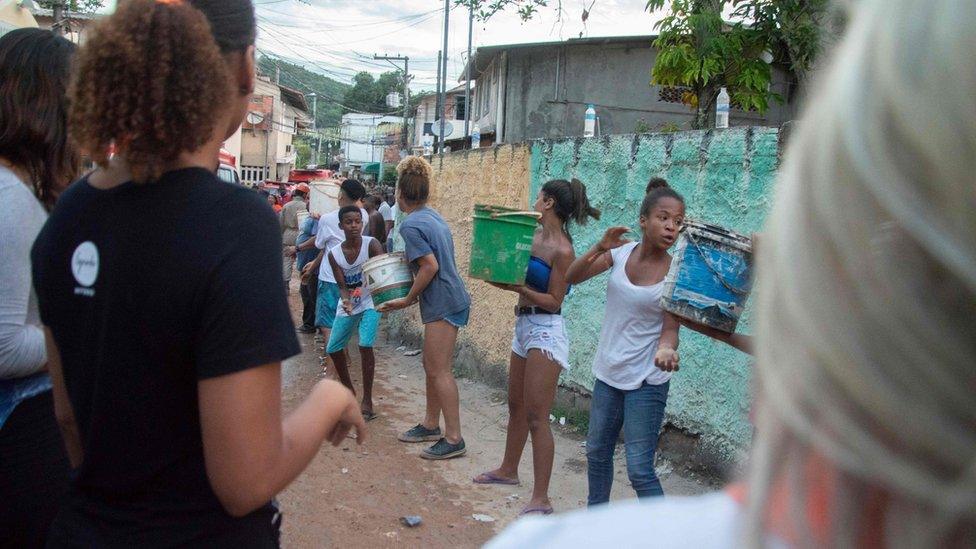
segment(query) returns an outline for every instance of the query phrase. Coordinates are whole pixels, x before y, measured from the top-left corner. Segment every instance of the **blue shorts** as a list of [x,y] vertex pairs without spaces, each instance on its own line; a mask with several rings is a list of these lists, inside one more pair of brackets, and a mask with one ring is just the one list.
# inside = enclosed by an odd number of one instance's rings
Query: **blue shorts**
[[319,280],[316,307],[316,318],[315,323],[316,327],[325,328],[332,328],[336,318],[336,313],[340,299],[339,287],[337,283],[327,282]]
[[447,322],[456,328],[460,328],[466,326],[469,321],[470,306],[462,310],[445,316],[441,319]]
[[374,309],[370,308],[360,313],[350,316],[336,316],[334,322],[326,350],[328,354],[339,352],[345,348],[358,323],[359,335],[359,348],[372,348],[377,334],[380,320],[383,316]]

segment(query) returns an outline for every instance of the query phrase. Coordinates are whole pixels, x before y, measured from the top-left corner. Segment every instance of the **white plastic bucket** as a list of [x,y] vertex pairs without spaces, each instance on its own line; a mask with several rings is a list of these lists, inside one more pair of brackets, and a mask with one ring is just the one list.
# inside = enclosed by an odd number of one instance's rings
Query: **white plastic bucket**
[[406,297],[413,283],[413,277],[403,252],[398,252],[374,257],[366,261],[363,266],[363,272],[366,284],[369,289],[375,306],[396,299]]

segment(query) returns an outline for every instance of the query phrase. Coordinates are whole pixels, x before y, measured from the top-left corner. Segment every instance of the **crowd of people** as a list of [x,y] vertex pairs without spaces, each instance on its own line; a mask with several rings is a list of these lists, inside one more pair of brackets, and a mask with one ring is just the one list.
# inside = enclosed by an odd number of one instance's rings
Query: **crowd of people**
[[[382,314],[418,306],[424,329],[425,408],[422,420],[397,436],[404,443],[432,443],[419,457],[440,460],[465,456],[458,388],[452,372],[458,332],[468,324],[472,302],[456,263],[452,228],[430,204],[433,170],[424,158],[407,157],[398,165],[395,207],[354,179],[343,180],[334,212],[309,212],[308,185],[298,185],[285,205],[216,177],[220,144],[240,126],[255,86],[255,16],[251,0],[126,0],[101,23],[80,50],[52,32],[25,28],[0,37],[0,488],[0,546],[96,547],[143,546],[278,547],[282,512],[273,499],[303,471],[324,443],[365,442],[374,407],[375,339]],[[677,318],[659,305],[673,247],[686,216],[686,199],[657,177],[633,214],[639,230],[630,242],[627,227],[612,227],[577,258],[570,227],[601,217],[580,180],[554,180],[544,183],[533,205],[538,219],[525,286],[495,285],[519,295],[510,357],[506,445],[499,467],[473,477],[476,484],[518,485],[522,451],[531,436],[534,491],[521,515],[551,515],[549,488],[555,451],[548,420],[561,371],[569,368],[569,342],[561,307],[574,288],[606,272],[605,316],[596,352],[587,448],[588,511],[518,522],[489,544],[494,547],[673,546],[713,547],[758,546],[972,547],[976,542],[976,220],[976,111],[970,106],[976,71],[970,62],[976,6],[963,0],[867,0],[853,10],[848,34],[809,105],[782,167],[775,207],[760,249],[755,341]],[[653,465],[683,325],[757,356],[756,437],[746,479],[723,491],[698,498],[665,498]],[[301,351],[286,297],[297,264],[303,308],[298,331],[321,336],[323,366],[339,380],[322,379],[289,415],[281,411],[281,362]],[[407,296],[375,306],[363,279],[363,264],[391,250],[402,251],[415,277]],[[628,476],[638,501],[608,507],[615,444],[623,431]],[[347,348],[356,331],[362,368],[361,399],[351,379]],[[941,100],[920,104],[894,91],[907,82]],[[86,174],[78,171],[82,153],[98,166]]]

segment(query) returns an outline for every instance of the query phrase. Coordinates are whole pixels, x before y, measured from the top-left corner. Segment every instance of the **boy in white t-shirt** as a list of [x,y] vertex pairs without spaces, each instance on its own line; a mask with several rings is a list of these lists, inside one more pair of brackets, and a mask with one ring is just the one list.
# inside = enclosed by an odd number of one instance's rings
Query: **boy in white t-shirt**
[[345,241],[329,250],[328,259],[339,288],[340,299],[326,351],[332,359],[341,382],[355,393],[347,365],[345,348],[354,330],[359,328],[359,348],[362,362],[363,380],[362,414],[367,421],[375,418],[372,399],[372,389],[375,366],[373,347],[381,315],[374,308],[372,299],[363,277],[363,265],[369,258],[384,254],[383,246],[374,238],[362,235],[364,221],[359,207],[347,206],[338,211],[339,225],[345,236]]

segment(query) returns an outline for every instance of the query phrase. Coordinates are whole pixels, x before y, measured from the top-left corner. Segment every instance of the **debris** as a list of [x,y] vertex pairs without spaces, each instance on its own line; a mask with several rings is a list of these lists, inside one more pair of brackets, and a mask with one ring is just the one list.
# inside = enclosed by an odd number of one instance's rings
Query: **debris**
[[403,353],[405,355],[403,356],[411,357],[416,356],[421,354],[422,350],[420,349],[416,349],[408,351],[407,351]]
[[348,474],[349,470],[348,468],[342,468],[341,471],[342,474]]
[[481,514],[473,514],[472,517],[475,520],[479,522],[488,523],[495,522],[495,518],[489,515]]
[[419,526],[422,522],[422,518],[419,516],[404,516],[400,518],[400,522],[406,526],[411,528]]
[[559,419],[559,423],[561,426],[565,426],[566,424],[566,418],[564,417],[560,417]]
[[579,445],[581,447],[585,448],[587,445],[586,441],[582,441]]
[[554,422],[556,419],[554,415],[550,414],[549,417],[550,423]]
[[408,379],[408,376],[401,374],[400,374],[396,377],[403,379]]
[[392,531],[384,534],[387,537],[391,539],[394,539],[398,537],[397,533]]
[[510,494],[512,495],[506,497],[507,500],[511,501],[515,501],[520,499],[520,495],[518,494]]
[[505,403],[504,399],[503,401],[491,402],[490,405],[492,407],[496,407],[501,405]]
[[394,349],[398,352],[405,351],[406,349],[406,347],[402,345]]

